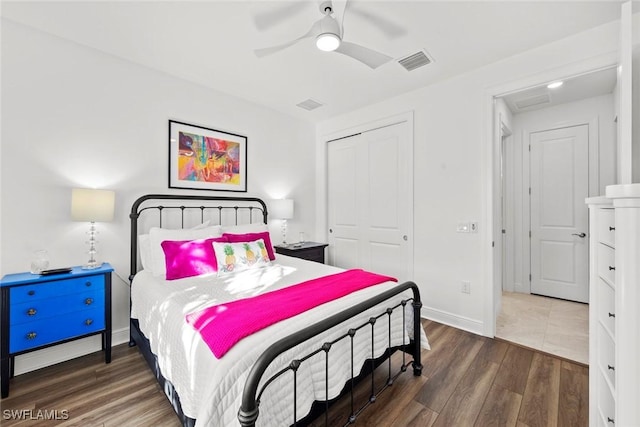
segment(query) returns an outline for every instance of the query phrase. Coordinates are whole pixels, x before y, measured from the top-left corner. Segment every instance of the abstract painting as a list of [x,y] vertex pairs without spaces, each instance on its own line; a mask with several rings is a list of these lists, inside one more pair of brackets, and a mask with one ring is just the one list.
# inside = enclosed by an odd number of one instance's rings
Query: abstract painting
[[247,170],[247,137],[237,134],[170,120],[169,125],[169,188],[175,188],[209,190],[247,192]]

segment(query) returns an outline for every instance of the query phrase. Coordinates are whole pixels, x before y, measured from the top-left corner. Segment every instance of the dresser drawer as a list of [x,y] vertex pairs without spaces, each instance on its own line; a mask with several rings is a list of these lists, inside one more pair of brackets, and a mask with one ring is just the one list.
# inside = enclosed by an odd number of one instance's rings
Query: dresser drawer
[[104,307],[96,307],[89,309],[60,316],[53,321],[49,319],[44,319],[37,321],[15,325],[9,328],[10,341],[9,346],[9,352],[14,353],[30,349],[63,340],[99,331],[105,329],[105,314]]
[[610,284],[615,286],[615,250],[603,244],[598,244],[598,275]]
[[53,298],[35,300],[12,305],[10,309],[10,318],[9,322],[10,326],[27,322],[32,322],[65,314],[84,310],[95,307],[99,307],[104,308],[105,302],[105,295],[103,290],[97,289]]
[[615,389],[615,343],[601,324],[598,324],[598,338],[597,336],[598,350],[598,359],[600,364],[600,368],[611,384]]
[[601,421],[596,424],[610,427],[615,425],[607,420],[615,420],[615,402],[610,388],[606,383],[602,374],[603,373],[596,373],[598,382],[597,399],[598,413]]
[[601,209],[599,212],[600,217],[598,223],[598,237],[600,242],[612,247],[615,247],[615,213],[614,209]]
[[612,287],[607,284],[602,278],[598,278],[597,285],[597,296],[598,300],[597,307],[599,320],[611,334],[615,337],[615,293]]
[[59,280],[37,284],[33,284],[21,286],[15,286],[10,289],[10,301],[12,305],[14,304],[42,299],[47,299],[56,296],[72,294],[92,289],[104,290],[104,275],[95,275],[89,276]]

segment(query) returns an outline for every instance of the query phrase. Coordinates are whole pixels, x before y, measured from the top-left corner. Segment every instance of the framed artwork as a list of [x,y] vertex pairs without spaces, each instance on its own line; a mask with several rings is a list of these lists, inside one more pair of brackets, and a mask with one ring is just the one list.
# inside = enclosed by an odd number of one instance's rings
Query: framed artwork
[[241,135],[175,121],[169,119],[169,188],[247,192],[247,137]]

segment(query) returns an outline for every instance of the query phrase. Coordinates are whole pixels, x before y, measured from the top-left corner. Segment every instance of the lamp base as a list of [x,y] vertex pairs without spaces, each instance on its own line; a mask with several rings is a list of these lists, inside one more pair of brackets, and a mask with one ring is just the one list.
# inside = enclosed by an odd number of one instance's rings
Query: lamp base
[[103,262],[98,262],[94,260],[95,261],[90,261],[86,264],[81,267],[84,270],[88,270],[100,268],[103,264]]

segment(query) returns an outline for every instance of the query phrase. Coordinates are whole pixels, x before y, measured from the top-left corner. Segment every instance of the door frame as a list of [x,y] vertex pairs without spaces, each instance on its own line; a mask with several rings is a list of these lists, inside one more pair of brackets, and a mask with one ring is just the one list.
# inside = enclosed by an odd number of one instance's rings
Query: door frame
[[[410,188],[406,189],[410,199],[410,206],[414,206],[414,111],[407,112],[349,126],[337,131],[319,135],[318,139],[323,143],[316,145],[316,156],[321,167],[316,168],[316,236],[327,242],[328,236],[328,142],[361,133],[405,122],[407,123],[407,133],[411,158],[409,175],[412,177],[409,181]],[[407,270],[412,278],[414,271],[414,214],[412,210],[410,220],[407,226],[407,233],[409,240],[408,250],[409,254],[408,259],[410,263]]]
[[501,96],[531,88],[556,80],[566,79],[617,66],[620,53],[616,50],[608,53],[509,82],[487,87],[484,91],[482,104],[483,110],[483,130],[481,167],[482,185],[482,222],[486,226],[481,230],[482,250],[481,257],[483,269],[484,299],[483,332],[485,336],[494,337],[496,328],[496,311],[498,295],[496,286],[501,286],[499,274],[495,274],[494,268],[502,270],[502,257],[494,254],[493,242],[500,238],[501,230],[494,225],[495,209],[495,169],[499,167],[499,159],[496,154],[500,152],[499,147],[501,143],[500,132],[496,125],[496,117],[497,111],[495,107],[496,98]]

